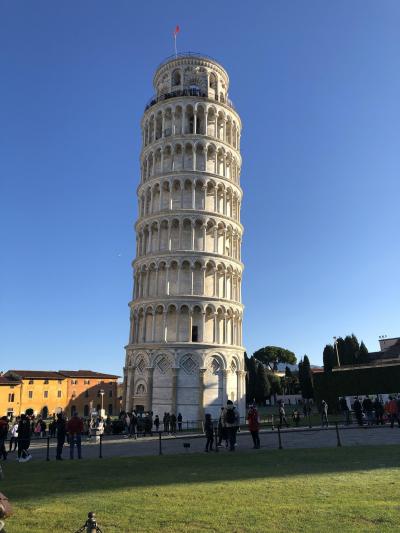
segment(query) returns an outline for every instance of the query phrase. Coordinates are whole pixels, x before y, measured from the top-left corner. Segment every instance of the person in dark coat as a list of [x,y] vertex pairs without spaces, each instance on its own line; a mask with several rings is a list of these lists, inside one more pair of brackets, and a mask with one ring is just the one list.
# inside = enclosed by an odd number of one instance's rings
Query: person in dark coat
[[206,442],[205,452],[208,452],[213,450],[213,444],[214,440],[213,433],[213,424],[211,416],[211,414],[206,414],[205,416],[204,431],[207,439]]
[[182,424],[183,418],[181,413],[178,413],[177,419],[178,425],[178,431],[181,432],[182,432]]
[[174,435],[176,434],[176,424],[177,418],[175,414],[173,412],[170,416],[170,426],[171,434]]
[[18,458],[19,462],[24,462],[29,461],[32,457],[28,450],[30,445],[31,431],[31,425],[29,417],[25,414],[22,414],[19,421],[18,430]]
[[253,449],[260,449],[259,427],[260,429],[259,417],[257,409],[255,405],[252,405],[249,410],[247,417],[249,430],[251,434],[253,441]]
[[56,458],[58,460],[62,460],[62,452],[65,441],[66,433],[66,422],[62,414],[63,413],[59,413],[55,422],[55,426],[57,439]]
[[349,425],[350,423],[350,411],[345,397],[341,397],[339,401],[339,408],[345,420],[346,425]]
[[357,422],[361,427],[363,424],[363,415],[362,406],[360,400],[356,396],[353,406],[353,408]]
[[4,416],[0,418],[0,456],[2,456],[4,461],[7,459],[7,452],[5,447],[5,443],[7,438],[8,432],[8,420],[7,416]]
[[373,406],[375,411],[376,424],[379,425],[379,424],[384,425],[383,414],[384,416],[384,407],[378,396],[376,396]]

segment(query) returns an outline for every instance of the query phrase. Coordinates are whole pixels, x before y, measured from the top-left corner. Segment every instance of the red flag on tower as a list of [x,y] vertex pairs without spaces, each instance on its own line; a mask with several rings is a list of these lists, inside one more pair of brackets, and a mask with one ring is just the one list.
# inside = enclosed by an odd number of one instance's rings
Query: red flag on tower
[[175,55],[177,58],[177,50],[176,39],[177,35],[180,31],[180,26],[178,25],[177,24],[173,33],[174,39]]

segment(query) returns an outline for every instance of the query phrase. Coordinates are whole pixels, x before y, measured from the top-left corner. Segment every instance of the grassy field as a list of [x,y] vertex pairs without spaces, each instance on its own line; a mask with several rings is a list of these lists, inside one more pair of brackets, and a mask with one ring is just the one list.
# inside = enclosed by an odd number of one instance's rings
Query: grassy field
[[118,532],[258,532],[295,533],[400,532],[399,446],[330,449],[257,451],[252,453],[189,455],[76,461],[19,463],[10,461],[4,464],[5,479],[0,482],[0,491],[5,492],[13,503],[15,514],[8,522],[7,532],[14,533],[56,531],[74,533],[83,523],[89,510],[95,511],[103,533]]

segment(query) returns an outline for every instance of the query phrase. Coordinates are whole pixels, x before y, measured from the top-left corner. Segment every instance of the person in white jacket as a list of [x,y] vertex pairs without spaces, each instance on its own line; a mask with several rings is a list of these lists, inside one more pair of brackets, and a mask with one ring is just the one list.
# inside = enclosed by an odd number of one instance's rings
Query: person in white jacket
[[[9,452],[14,451],[16,451],[17,447],[18,434],[18,430],[19,418],[17,418],[11,428],[10,433]],[[13,450],[12,448],[13,444],[14,446]]]

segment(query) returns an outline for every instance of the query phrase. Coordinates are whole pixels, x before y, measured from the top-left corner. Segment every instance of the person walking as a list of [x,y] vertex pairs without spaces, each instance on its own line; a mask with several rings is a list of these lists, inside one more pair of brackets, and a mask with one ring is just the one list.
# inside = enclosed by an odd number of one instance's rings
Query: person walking
[[170,432],[170,417],[169,413],[166,412],[165,414],[164,412],[163,423],[164,432],[169,434]]
[[227,431],[224,426],[223,419],[224,411],[224,407],[221,407],[220,414],[218,422],[218,430],[217,428],[218,436],[218,441],[217,446],[220,447],[222,446],[222,440],[225,440],[225,446],[227,449],[228,445]]
[[260,444],[259,431],[260,425],[258,412],[256,406],[253,404],[249,409],[247,417],[249,430],[251,434],[253,441],[253,449],[260,449]]
[[32,455],[27,451],[29,450],[31,434],[31,424],[29,418],[26,414],[22,414],[19,423],[17,431],[18,433],[18,461],[21,463],[26,462],[32,459]]
[[160,422],[159,415],[156,415],[154,419],[154,424],[156,432],[158,433],[159,431]]
[[207,439],[206,441],[205,452],[208,452],[213,450],[213,444],[214,440],[213,431],[213,424],[211,414],[206,414],[205,416],[204,431]]
[[281,428],[284,422],[286,426],[289,427],[289,425],[286,418],[286,415],[283,401],[281,401],[279,405],[279,424]]
[[341,397],[339,401],[339,408],[344,418],[345,424],[348,425],[350,424],[350,411],[345,397]]
[[360,401],[358,397],[355,397],[355,400],[353,406],[354,413],[357,421],[358,425],[362,426],[363,424],[363,415],[362,406]]
[[237,430],[240,424],[240,417],[238,411],[231,400],[228,400],[225,408],[223,414],[223,424],[227,431],[227,435],[229,443],[229,449],[231,452],[235,451],[236,441],[236,436]]
[[176,426],[177,418],[175,414],[173,412],[170,416],[170,420],[171,434],[174,435],[176,434]]
[[376,396],[373,406],[375,413],[376,424],[379,425],[379,424],[384,425],[383,414],[384,416],[384,407],[378,396]]
[[178,425],[178,432],[182,432],[182,426],[183,418],[181,413],[178,413],[177,419]]
[[[18,432],[19,417],[18,416],[16,420],[14,423],[11,428],[10,433],[9,452],[16,451],[17,448]],[[12,449],[13,444],[14,445],[14,449]]]
[[5,445],[8,433],[8,420],[7,416],[4,416],[0,418],[0,456],[2,456],[4,461],[8,460],[7,459],[7,453]]
[[396,399],[390,396],[389,399],[388,409],[390,421],[391,428],[395,427],[394,426],[394,422],[397,420],[398,425],[400,428],[400,420],[398,414],[398,407]]
[[328,428],[328,405],[326,401],[324,400],[322,400],[321,405],[321,426],[324,427],[324,426]]
[[62,452],[65,441],[66,433],[66,422],[64,418],[62,413],[58,413],[55,423],[55,427],[57,440],[56,457],[56,460],[62,460]]
[[137,433],[138,419],[137,415],[136,410],[133,410],[130,417],[129,436],[129,437],[133,437],[136,441],[137,439]]
[[372,401],[369,397],[368,394],[363,401],[362,404],[363,409],[366,414],[367,420],[367,425],[372,427],[373,423],[373,405]]
[[73,415],[67,424],[67,430],[69,438],[70,452],[70,460],[74,459],[74,446],[76,445],[77,448],[78,458],[81,459],[81,437],[83,430],[83,421],[78,416],[75,411]]

